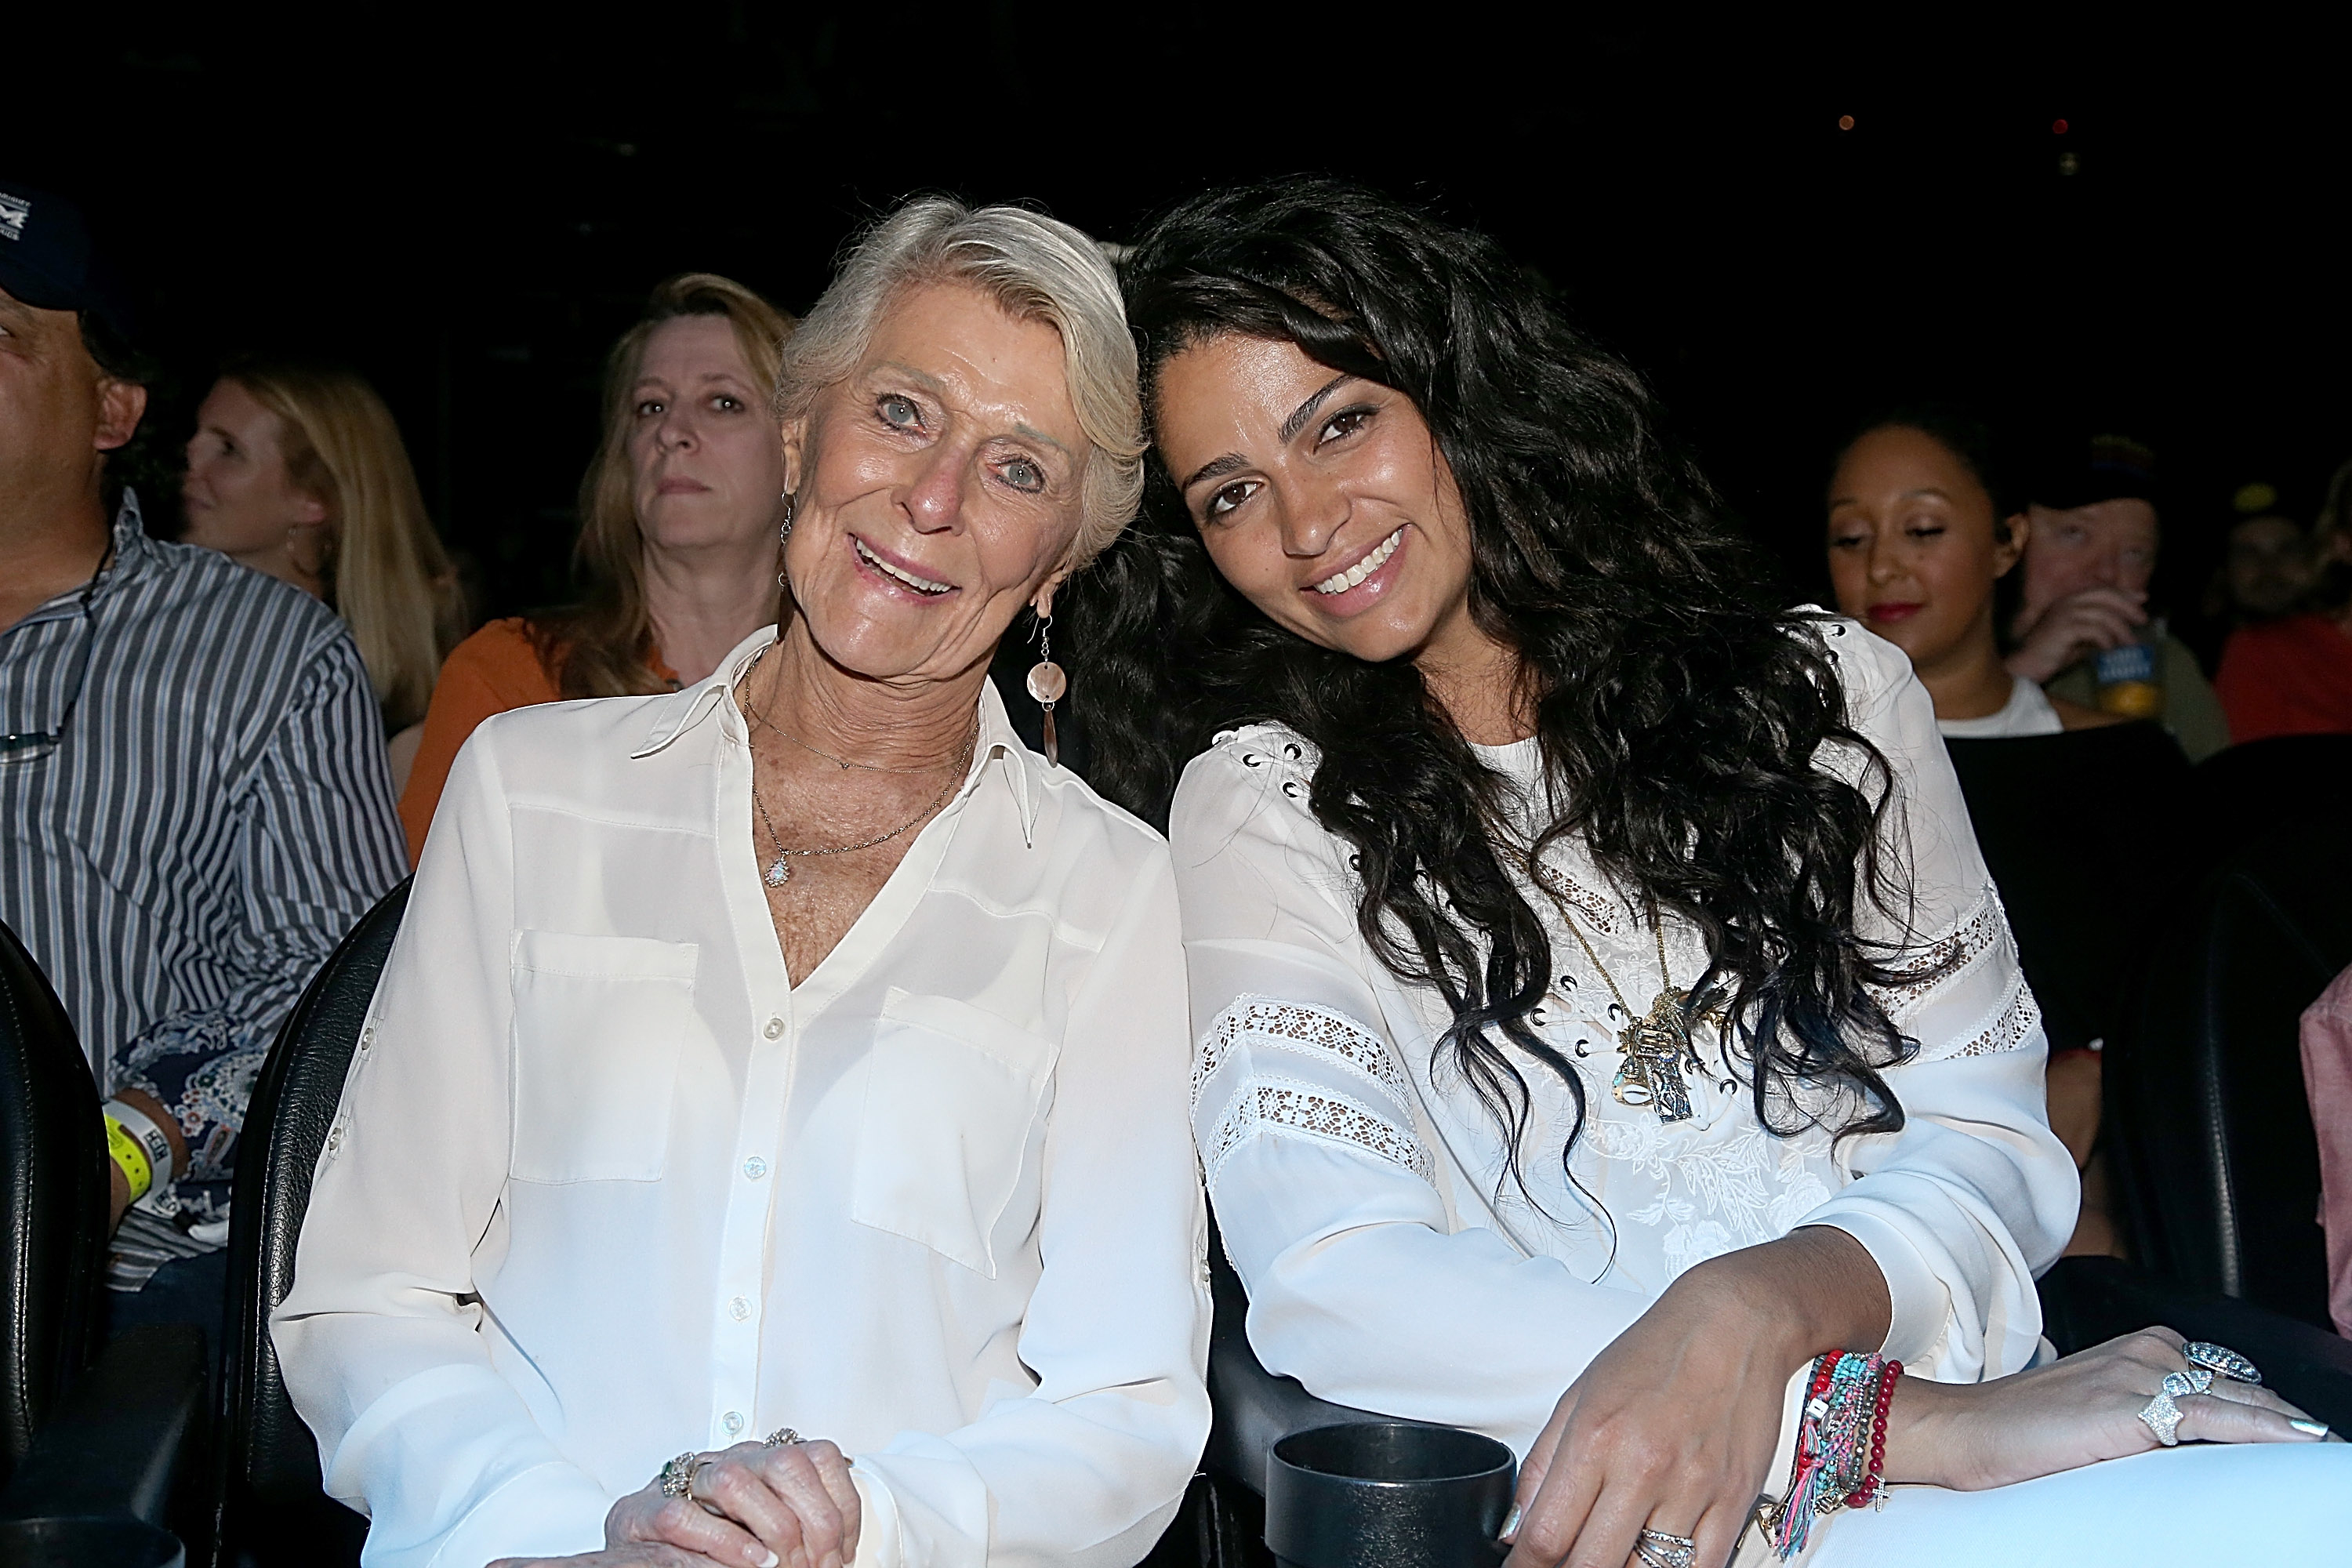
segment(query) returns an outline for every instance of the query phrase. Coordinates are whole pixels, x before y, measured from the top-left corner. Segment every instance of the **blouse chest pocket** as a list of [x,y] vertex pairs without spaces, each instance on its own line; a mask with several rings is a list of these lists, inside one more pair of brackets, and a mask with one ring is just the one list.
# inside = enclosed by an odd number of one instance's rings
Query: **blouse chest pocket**
[[539,1183],[658,1180],[664,1174],[676,1073],[683,1038],[691,1026],[697,946],[643,938],[519,931],[510,962],[514,1041],[513,1143],[509,1173],[516,1180]]
[[856,1148],[851,1218],[861,1224],[907,1237],[991,1279],[998,1272],[989,1239],[1013,1194],[1055,1053],[1050,1042],[961,1001],[889,990],[877,1024]]

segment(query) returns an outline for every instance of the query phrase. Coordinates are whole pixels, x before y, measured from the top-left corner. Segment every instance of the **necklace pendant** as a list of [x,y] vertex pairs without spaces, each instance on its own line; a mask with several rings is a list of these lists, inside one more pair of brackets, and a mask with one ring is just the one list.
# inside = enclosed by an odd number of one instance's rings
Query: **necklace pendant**
[[767,868],[763,878],[769,887],[782,887],[791,879],[791,870],[788,856],[780,855]]
[[[1621,1031],[1620,1041],[1625,1058],[1615,1094],[1622,1103],[1650,1106],[1664,1123],[1691,1120],[1694,1114],[1681,1062],[1687,1047],[1684,994],[1669,986],[1654,999],[1649,1014]],[[1637,1079],[1641,1098],[1633,1098],[1628,1089]]]

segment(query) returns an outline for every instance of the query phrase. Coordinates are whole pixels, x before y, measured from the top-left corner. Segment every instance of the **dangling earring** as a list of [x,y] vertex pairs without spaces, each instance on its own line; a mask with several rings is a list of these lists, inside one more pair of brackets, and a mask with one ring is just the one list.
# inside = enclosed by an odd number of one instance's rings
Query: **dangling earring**
[[781,494],[785,509],[779,532],[780,570],[776,578],[780,590],[790,590],[785,573],[781,568],[782,556],[792,531],[796,510],[796,500],[791,492]]
[[1040,660],[1028,672],[1025,683],[1029,694],[1040,704],[1043,717],[1043,738],[1045,752],[1049,767],[1058,766],[1058,752],[1055,716],[1055,703],[1067,693],[1066,673],[1052,660],[1050,647],[1051,613],[1040,616]]

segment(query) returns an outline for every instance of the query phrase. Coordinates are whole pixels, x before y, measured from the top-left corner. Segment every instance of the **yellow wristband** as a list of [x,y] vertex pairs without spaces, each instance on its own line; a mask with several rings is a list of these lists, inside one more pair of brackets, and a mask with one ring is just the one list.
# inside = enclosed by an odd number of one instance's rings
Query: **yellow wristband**
[[128,1184],[131,1201],[135,1203],[148,1193],[153,1185],[153,1168],[144,1149],[119,1121],[108,1116],[105,1120],[110,1157],[122,1172]]

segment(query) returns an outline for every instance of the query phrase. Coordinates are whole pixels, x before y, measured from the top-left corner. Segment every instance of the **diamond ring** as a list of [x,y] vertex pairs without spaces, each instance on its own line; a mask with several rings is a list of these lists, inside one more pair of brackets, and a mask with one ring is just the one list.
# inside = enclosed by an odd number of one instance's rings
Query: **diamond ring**
[[2192,1367],[2189,1372],[2168,1373],[2162,1380],[2162,1394],[2175,1399],[2189,1394],[2205,1394],[2214,1382],[2215,1373],[2202,1367]]
[[805,1440],[793,1428],[785,1426],[768,1435],[763,1440],[762,1446],[771,1448],[782,1446],[797,1445]]
[[659,1489],[664,1498],[681,1499],[688,1497],[698,1458],[697,1453],[688,1450],[666,1462],[659,1476]]
[[1648,1568],[1693,1568],[1696,1562],[1696,1543],[1695,1539],[1645,1528],[1642,1530],[1636,1542],[1636,1554]]
[[2159,1392],[2137,1414],[2137,1418],[2147,1426],[2163,1447],[2178,1446],[2177,1428],[2183,1416],[2169,1392]]
[[2206,1368],[2237,1382],[2257,1384],[2263,1383],[2262,1374],[2251,1361],[2236,1352],[2210,1342],[2190,1342],[2184,1345],[2182,1353],[2190,1366]]

